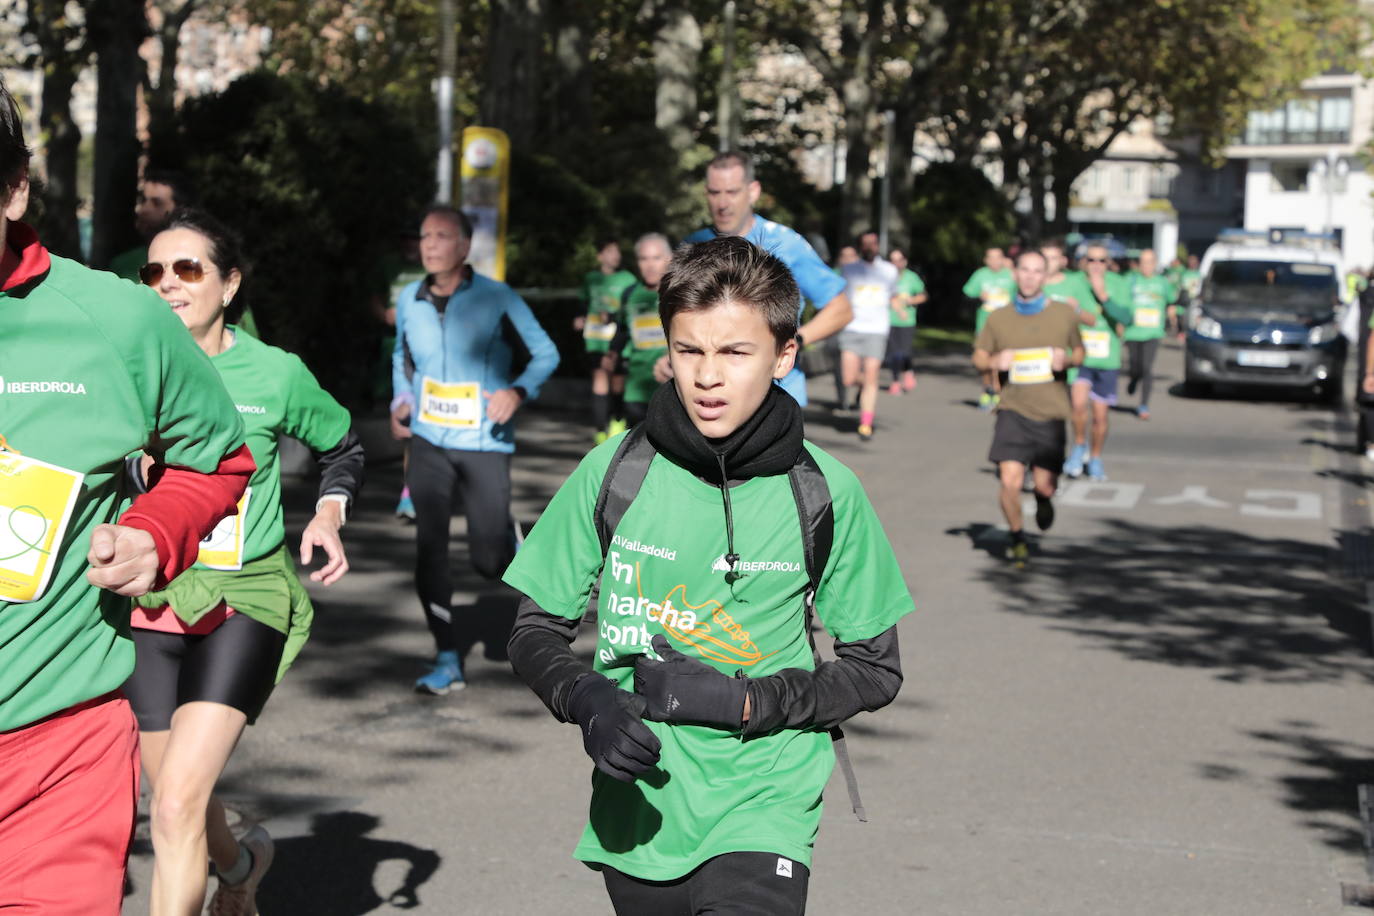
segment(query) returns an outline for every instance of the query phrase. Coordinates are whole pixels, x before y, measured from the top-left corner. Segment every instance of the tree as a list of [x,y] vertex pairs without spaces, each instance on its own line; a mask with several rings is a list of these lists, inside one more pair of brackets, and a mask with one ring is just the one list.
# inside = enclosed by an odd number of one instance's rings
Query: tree
[[88,9],[88,31],[90,47],[97,60],[96,134],[93,185],[93,222],[91,260],[97,267],[106,265],[111,257],[132,246],[137,241],[132,219],[136,195],[140,147],[136,132],[137,93],[146,69],[138,50],[148,28],[142,0],[91,0]]

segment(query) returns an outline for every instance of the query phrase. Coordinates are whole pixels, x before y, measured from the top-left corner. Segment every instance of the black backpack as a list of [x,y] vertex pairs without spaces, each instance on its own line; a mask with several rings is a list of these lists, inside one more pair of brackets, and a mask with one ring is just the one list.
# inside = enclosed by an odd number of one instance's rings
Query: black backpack
[[[833,545],[834,525],[833,505],[825,475],[807,449],[803,448],[788,475],[799,518],[808,584],[805,596],[805,627],[815,663],[821,664],[813,633],[815,597]],[[603,479],[594,509],[594,519],[603,557],[611,545],[614,532],[642,486],[651,463],[657,452],[641,424],[628,432],[614,454]],[[867,822],[866,812],[859,796],[857,781],[847,751],[843,732],[838,726],[830,729],[837,761],[844,775],[854,812],[860,821]],[[599,595],[594,588],[589,610],[595,610]]]

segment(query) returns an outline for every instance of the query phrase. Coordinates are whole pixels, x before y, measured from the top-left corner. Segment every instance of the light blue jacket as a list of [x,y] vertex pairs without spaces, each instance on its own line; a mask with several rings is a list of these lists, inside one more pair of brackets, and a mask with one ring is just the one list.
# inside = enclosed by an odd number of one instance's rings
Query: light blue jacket
[[[405,286],[397,298],[396,343],[393,353],[393,406],[404,401],[412,405],[411,428],[414,434],[439,447],[467,451],[514,452],[514,422],[495,425],[486,416],[486,393],[512,387],[524,388],[527,399],[533,399],[559,363],[558,350],[522,298],[507,285],[474,273],[458,287],[441,312],[429,298],[424,279]],[[511,378],[513,345],[518,340],[531,355],[519,377]]]

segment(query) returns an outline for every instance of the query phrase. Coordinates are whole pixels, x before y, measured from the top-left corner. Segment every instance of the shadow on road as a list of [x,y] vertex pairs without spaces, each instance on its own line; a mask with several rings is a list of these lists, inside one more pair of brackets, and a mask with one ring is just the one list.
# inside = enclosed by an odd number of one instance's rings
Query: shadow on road
[[[277,839],[274,863],[257,893],[258,904],[265,913],[329,914],[333,916],[361,916],[381,910],[412,909],[420,907],[419,889],[436,873],[442,860],[436,852],[396,840],[383,840],[368,835],[380,825],[378,817],[354,811],[341,811],[315,815],[310,836]],[[385,862],[399,865],[399,874],[389,866],[378,879]]]

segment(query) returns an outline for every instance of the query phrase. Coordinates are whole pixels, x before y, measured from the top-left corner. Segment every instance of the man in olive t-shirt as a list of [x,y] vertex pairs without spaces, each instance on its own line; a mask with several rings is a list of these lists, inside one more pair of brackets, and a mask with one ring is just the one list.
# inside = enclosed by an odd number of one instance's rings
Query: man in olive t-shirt
[[1048,530],[1055,517],[1051,501],[1063,463],[1065,443],[1064,421],[1072,414],[1066,380],[1067,369],[1082,364],[1084,350],[1078,326],[1079,316],[1075,307],[1064,302],[1050,301],[1044,291],[1047,261],[1039,251],[1024,251],[1017,259],[1014,273],[1018,288],[1012,306],[992,313],[975,341],[973,364],[981,371],[997,371],[1001,382],[1001,396],[989,459],[998,465],[1001,508],[1010,528],[1013,559],[1022,566],[1028,558],[1020,500],[1027,465],[1033,469],[1037,527]]

